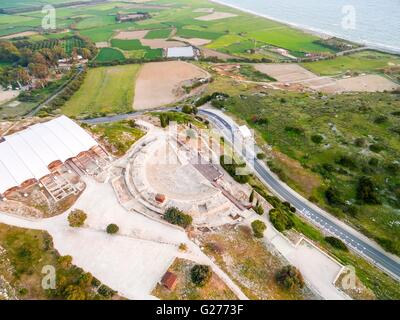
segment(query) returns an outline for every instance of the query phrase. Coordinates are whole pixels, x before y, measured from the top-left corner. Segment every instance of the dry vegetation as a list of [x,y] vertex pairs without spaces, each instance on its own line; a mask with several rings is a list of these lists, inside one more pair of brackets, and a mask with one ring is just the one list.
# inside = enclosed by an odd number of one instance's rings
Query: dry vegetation
[[249,227],[243,226],[225,226],[219,231],[206,234],[202,236],[202,241],[205,247],[206,253],[214,258],[217,264],[240,286],[243,291],[249,298],[254,299],[284,300],[291,299],[301,300],[302,299],[314,299],[315,297],[312,292],[308,289],[289,291],[284,289],[278,285],[275,279],[276,274],[281,268],[287,264],[280,257],[268,250],[263,242],[259,240],[255,240]]

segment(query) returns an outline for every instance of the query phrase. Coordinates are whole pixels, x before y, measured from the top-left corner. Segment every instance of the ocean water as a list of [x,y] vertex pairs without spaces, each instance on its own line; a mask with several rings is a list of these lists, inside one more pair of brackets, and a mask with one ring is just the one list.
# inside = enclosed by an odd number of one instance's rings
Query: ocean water
[[339,37],[390,51],[400,52],[400,0],[218,0],[217,2],[229,5],[299,27],[317,32]]

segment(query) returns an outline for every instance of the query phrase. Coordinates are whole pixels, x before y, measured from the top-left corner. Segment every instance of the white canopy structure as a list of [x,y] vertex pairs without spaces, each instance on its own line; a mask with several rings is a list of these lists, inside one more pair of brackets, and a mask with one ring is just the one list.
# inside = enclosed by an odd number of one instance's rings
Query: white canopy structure
[[192,46],[188,46],[186,47],[176,47],[168,48],[167,51],[167,57],[170,58],[193,58],[195,54]]
[[94,147],[98,144],[88,133],[72,120],[65,116],[61,116],[53,120],[47,122],[34,125],[24,130],[5,137],[0,144],[0,194],[14,187],[20,186],[24,182],[34,179],[38,180],[50,173],[48,166],[53,162],[58,161],[64,162],[68,159],[75,157],[81,153]]

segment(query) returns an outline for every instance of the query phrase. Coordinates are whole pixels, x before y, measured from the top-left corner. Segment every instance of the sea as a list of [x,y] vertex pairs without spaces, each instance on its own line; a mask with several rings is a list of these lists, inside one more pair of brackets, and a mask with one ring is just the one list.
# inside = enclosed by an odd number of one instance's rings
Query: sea
[[217,0],[217,2],[278,21],[303,29],[309,30],[315,33],[338,37],[390,52],[400,53],[400,0]]

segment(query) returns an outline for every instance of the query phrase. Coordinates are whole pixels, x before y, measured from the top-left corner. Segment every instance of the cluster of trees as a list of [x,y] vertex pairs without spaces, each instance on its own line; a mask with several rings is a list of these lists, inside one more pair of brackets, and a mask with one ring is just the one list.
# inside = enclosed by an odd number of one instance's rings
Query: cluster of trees
[[78,54],[84,58],[89,59],[93,57],[98,50],[88,39],[76,35],[76,37],[82,45],[82,47],[76,47],[72,48],[70,53],[66,52],[63,46],[59,44],[52,47],[45,47],[37,46],[41,49],[34,49],[37,47],[32,47],[32,43],[28,41],[29,44],[14,43],[10,41],[4,40],[0,40],[0,61],[9,63],[11,66],[5,67],[0,76],[0,83],[4,86],[13,85],[11,86],[28,85],[32,80],[32,78],[41,79],[43,82],[43,86],[46,85],[45,79],[49,76],[51,68],[57,67],[60,59],[70,57],[72,61],[77,61]]
[[168,113],[160,113],[159,115],[160,123],[162,128],[166,128],[169,124],[170,122],[170,118]]
[[231,157],[226,155],[222,155],[221,157],[220,155],[220,164],[229,174],[236,182],[243,184],[247,183],[249,181],[250,177],[249,175],[239,174],[237,173],[240,173],[239,170],[244,170],[247,164],[243,163],[239,164]]
[[282,232],[286,230],[288,230],[294,227],[294,223],[292,219],[291,218],[291,213],[281,207],[282,208],[275,208],[271,209],[269,213],[269,217],[271,222],[278,231]]
[[170,223],[173,224],[186,228],[190,226],[191,225],[193,220],[191,216],[182,212],[182,211],[177,208],[173,207],[171,207],[166,210],[164,214],[164,219]]
[[46,289],[46,295],[53,299],[80,300],[109,299],[117,293],[105,285],[104,285],[90,273],[84,271],[84,270],[73,265],[71,256],[60,256],[57,260],[57,281],[55,289]]
[[191,270],[190,275],[191,273],[191,279],[194,284],[199,287],[204,287],[210,280],[212,276],[212,272],[211,268],[207,265],[195,265]]

